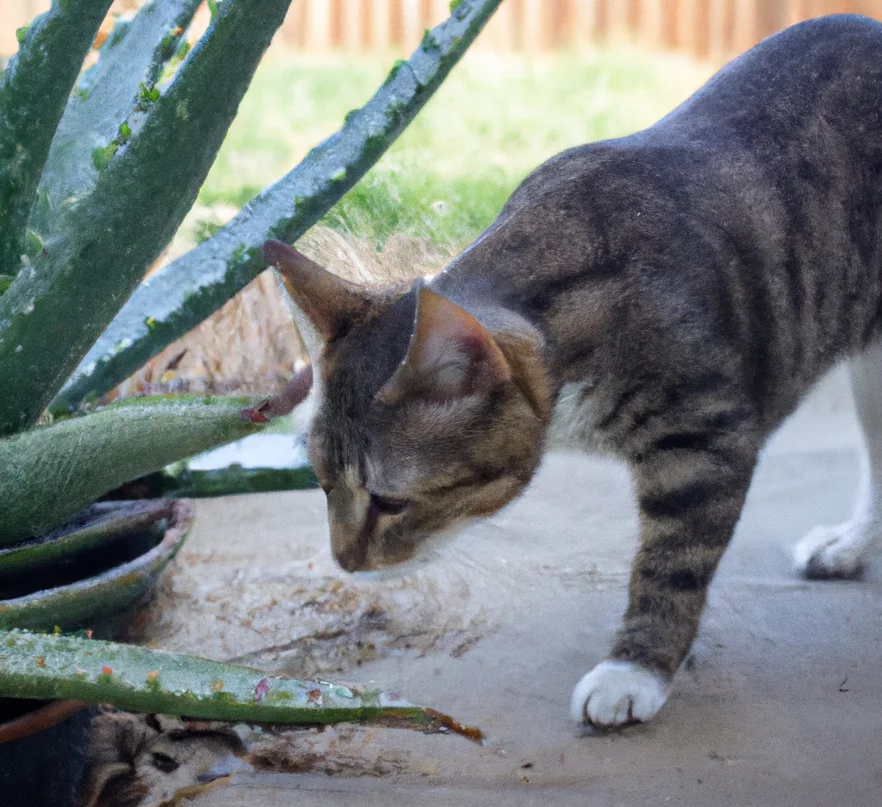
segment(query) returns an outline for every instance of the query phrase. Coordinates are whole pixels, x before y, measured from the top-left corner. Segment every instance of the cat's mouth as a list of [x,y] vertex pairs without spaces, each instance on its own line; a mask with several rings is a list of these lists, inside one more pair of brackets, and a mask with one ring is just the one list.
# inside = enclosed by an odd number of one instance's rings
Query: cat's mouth
[[409,573],[435,560],[439,555],[439,550],[459,535],[463,529],[478,519],[471,517],[462,517],[443,528],[417,539],[410,536],[410,540],[397,542],[392,547],[360,546],[334,548],[333,552],[336,561],[345,571],[363,576],[398,576]]
[[356,573],[381,572],[388,569],[399,568],[413,559],[415,554],[414,550],[398,552],[379,556],[366,548],[354,547],[341,550],[334,550],[334,556],[336,561],[345,572]]
[[414,553],[407,559],[392,563],[382,564],[373,567],[362,569],[352,572],[353,576],[360,581],[386,581],[413,575],[426,567],[433,559],[430,553]]

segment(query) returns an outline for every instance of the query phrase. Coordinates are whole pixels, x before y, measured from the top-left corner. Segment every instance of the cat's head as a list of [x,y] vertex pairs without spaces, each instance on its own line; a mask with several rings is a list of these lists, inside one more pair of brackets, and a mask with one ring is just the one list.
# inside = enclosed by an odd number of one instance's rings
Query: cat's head
[[494,513],[523,490],[538,465],[550,410],[548,390],[536,335],[513,329],[491,332],[467,311],[419,282],[378,293],[366,291],[335,276],[284,244],[269,241],[264,250],[268,261],[278,267],[312,357],[319,401],[308,434],[309,458],[327,497],[332,549],[340,566],[349,571],[385,568],[412,558],[431,538],[467,520]]

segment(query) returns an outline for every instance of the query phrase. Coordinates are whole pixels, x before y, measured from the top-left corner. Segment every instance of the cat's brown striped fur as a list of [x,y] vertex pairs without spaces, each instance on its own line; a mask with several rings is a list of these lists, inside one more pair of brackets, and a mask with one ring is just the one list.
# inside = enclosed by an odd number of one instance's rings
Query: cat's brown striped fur
[[310,457],[328,497],[333,551],[349,570],[381,567],[408,558],[433,533],[460,519],[495,512],[527,485],[549,440],[563,437],[587,449],[605,449],[626,458],[634,474],[641,517],[641,547],[633,566],[628,610],[610,658],[582,680],[573,703],[575,714],[596,723],[617,724],[654,715],[696,634],[707,588],[738,519],[761,445],[820,375],[838,360],[866,349],[879,335],[882,307],[882,26],[861,17],[838,16],[804,23],[768,40],[722,70],[705,87],[655,126],[626,138],[575,148],[547,161],[520,185],[492,226],[435,280],[374,295],[336,279],[283,245],[268,243],[267,258],[280,268],[306,331],[312,330],[321,399],[309,436]]

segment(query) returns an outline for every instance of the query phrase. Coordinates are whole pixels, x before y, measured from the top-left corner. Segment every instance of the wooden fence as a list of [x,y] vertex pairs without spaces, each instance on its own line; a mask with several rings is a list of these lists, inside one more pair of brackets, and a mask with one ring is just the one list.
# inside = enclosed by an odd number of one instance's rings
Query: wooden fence
[[[476,44],[478,48],[532,53],[561,49],[577,49],[599,43],[631,42],[646,47],[682,51],[696,58],[720,63],[744,50],[767,35],[800,20],[831,13],[861,13],[882,19],[882,0],[504,0]],[[309,52],[391,50],[407,54],[417,46],[425,30],[449,16],[449,0],[294,0],[279,36],[291,46]],[[16,50],[15,29],[49,6],[50,0],[0,0],[0,55],[9,55]],[[124,5],[135,5],[138,0],[119,0]]]
[[[761,39],[795,22],[830,13],[862,13],[882,19],[882,0],[504,0],[475,46],[505,51],[539,52],[563,48],[575,49],[600,43],[629,42],[652,48],[680,50],[696,58],[721,62],[743,51]],[[353,51],[394,48],[407,53],[416,47],[425,29],[443,20],[449,12],[447,0],[295,0],[282,34],[288,43],[304,50],[321,52],[338,49]]]

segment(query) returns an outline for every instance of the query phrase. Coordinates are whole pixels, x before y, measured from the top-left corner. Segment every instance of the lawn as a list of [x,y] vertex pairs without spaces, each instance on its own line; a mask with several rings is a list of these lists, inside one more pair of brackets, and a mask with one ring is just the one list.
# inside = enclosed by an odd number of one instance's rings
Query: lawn
[[[370,238],[380,248],[392,233],[426,238],[454,249],[462,248],[490,223],[518,182],[543,160],[572,145],[618,136],[643,128],[673,108],[707,77],[709,69],[674,56],[625,49],[533,58],[477,52],[468,54],[409,128],[370,173],[329,214],[323,223],[357,239]],[[310,148],[339,127],[346,112],[363,104],[381,83],[395,57],[304,57],[288,50],[273,49],[261,65],[200,196],[201,205],[231,204],[237,208],[300,161]]]
[[[629,133],[650,124],[678,104],[708,76],[709,68],[674,56],[624,49],[532,58],[476,52],[468,54],[412,124],[375,167],[298,244],[330,269],[360,280],[414,275],[437,270],[490,224],[517,183],[546,158],[570,146]],[[339,128],[347,111],[363,104],[383,81],[395,57],[308,57],[274,47],[263,61],[196,204],[172,246],[171,255],[179,254],[225,222],[256,193],[296,165],[312,147]],[[264,392],[276,388],[305,357],[287,310],[271,277],[265,274],[186,338],[172,345],[121,387],[118,394],[128,395],[169,391]]]

